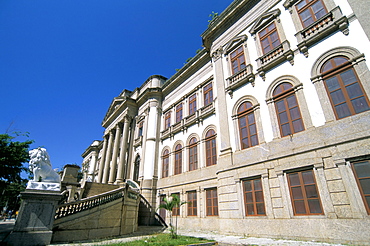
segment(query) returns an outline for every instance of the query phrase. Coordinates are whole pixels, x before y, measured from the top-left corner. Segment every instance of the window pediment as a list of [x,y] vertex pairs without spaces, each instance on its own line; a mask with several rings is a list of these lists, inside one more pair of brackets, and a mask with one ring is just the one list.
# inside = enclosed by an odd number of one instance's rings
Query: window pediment
[[295,3],[299,1],[300,0],[286,0],[283,4],[283,6],[287,9],[294,5]]
[[277,18],[280,14],[282,12],[278,9],[262,14],[255,22],[255,23],[249,32],[253,35],[255,35],[258,31],[264,27],[273,20]]
[[241,35],[243,36],[236,37],[234,38],[230,41],[228,43],[225,47],[225,55],[226,55],[236,48],[237,47],[244,43],[247,39],[247,36],[245,35]]

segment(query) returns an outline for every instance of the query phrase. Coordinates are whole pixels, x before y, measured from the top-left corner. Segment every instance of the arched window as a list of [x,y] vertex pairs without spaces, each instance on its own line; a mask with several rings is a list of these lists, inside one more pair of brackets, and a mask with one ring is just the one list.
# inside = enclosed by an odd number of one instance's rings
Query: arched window
[[325,87],[328,95],[336,117],[338,119],[344,118],[353,115],[369,110],[369,101],[366,95],[358,77],[347,57],[341,56],[336,56],[325,62],[321,68],[321,71]]
[[169,176],[169,150],[167,149],[163,152],[162,159],[162,177],[164,178]]
[[190,139],[189,144],[188,152],[189,154],[189,171],[196,170],[198,168],[197,159],[198,155],[197,150],[197,139],[194,137]]
[[182,172],[182,148],[181,144],[178,144],[175,149],[175,168],[174,173],[175,175],[183,173]]
[[209,166],[217,164],[216,142],[216,135],[214,130],[212,129],[206,133],[205,139],[206,155],[206,166]]
[[273,97],[275,104],[275,108],[279,124],[281,136],[285,136],[293,134],[304,130],[304,126],[301,115],[297,99],[294,90],[293,86],[289,83],[283,82],[276,87],[273,92]]
[[239,129],[239,133],[241,145],[241,149],[243,149],[258,145],[258,138],[257,133],[256,122],[252,104],[251,102],[243,102],[239,107],[237,111],[238,117]]

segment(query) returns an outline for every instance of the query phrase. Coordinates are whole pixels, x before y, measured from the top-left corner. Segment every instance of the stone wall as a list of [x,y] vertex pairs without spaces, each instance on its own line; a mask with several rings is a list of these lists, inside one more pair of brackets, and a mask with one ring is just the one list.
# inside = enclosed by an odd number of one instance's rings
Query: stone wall
[[56,220],[54,224],[52,241],[53,243],[62,242],[71,242],[75,241],[88,240],[118,236],[134,232],[137,230],[137,225],[139,198],[138,194],[131,193],[131,195],[99,206],[94,208],[61,218]]

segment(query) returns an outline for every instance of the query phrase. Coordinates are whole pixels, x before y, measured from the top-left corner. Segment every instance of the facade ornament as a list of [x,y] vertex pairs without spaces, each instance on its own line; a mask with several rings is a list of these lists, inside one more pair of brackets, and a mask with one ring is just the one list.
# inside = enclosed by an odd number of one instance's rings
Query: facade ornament
[[46,190],[60,191],[60,181],[61,183],[60,177],[56,171],[52,169],[50,161],[50,157],[45,148],[38,148],[29,151],[30,160],[29,164],[29,168],[32,173],[33,171],[34,178],[27,183],[27,189]]
[[217,49],[212,53],[212,58],[214,62],[218,60],[218,59],[222,57],[223,51],[222,47],[221,47]]

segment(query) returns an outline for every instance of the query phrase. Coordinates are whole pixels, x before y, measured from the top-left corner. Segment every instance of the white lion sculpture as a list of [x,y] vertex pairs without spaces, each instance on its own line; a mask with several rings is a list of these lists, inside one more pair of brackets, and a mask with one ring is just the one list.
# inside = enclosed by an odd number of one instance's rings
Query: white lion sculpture
[[43,182],[54,183],[60,183],[60,177],[51,167],[50,158],[45,148],[38,148],[29,151],[30,158],[29,167],[30,171],[33,172],[34,176],[33,182],[39,182],[39,181]]

